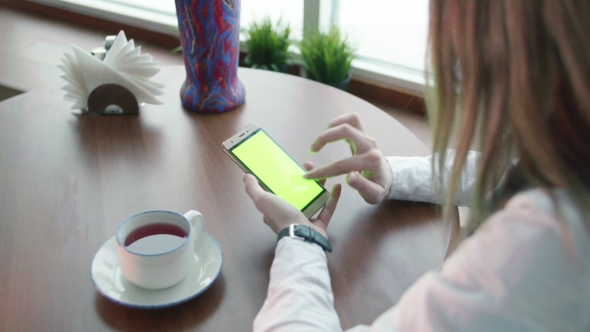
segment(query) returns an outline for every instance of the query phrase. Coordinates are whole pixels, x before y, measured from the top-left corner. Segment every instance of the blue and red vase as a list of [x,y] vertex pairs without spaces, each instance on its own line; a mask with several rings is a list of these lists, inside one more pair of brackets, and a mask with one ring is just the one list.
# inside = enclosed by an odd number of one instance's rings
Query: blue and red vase
[[229,111],[241,105],[245,98],[245,90],[237,75],[239,54],[240,0],[175,0],[179,25],[180,38],[187,76],[181,88],[180,95],[183,106],[188,110],[206,113],[217,113]]

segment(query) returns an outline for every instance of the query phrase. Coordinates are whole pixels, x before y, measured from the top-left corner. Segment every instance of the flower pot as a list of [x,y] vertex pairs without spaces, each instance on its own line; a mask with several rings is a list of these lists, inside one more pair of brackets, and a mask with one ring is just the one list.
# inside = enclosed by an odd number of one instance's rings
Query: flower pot
[[245,98],[245,90],[237,75],[239,55],[240,0],[175,0],[179,25],[180,38],[187,77],[181,88],[180,95],[183,106],[188,110],[206,113],[215,113],[224,112],[234,109],[242,104]]
[[[329,84],[321,82],[320,83],[326,84],[333,87],[337,88],[341,90],[346,91],[350,83],[352,76],[353,75],[349,72],[346,79],[342,81],[337,83],[333,83]],[[305,78],[318,82],[320,82],[308,76],[306,71],[302,68],[300,68],[300,75]]]
[[332,84],[328,84],[330,85],[341,90],[346,91],[350,83],[352,76],[350,72],[349,72],[346,79],[341,82]]
[[[288,71],[289,67],[289,65],[288,64],[284,64],[278,68],[280,70],[277,72],[285,73]],[[247,55],[244,60],[244,62],[248,67],[252,68],[252,65],[250,59],[251,59],[250,55]],[[266,69],[258,67],[253,69],[258,69],[263,70],[274,71],[270,68]]]

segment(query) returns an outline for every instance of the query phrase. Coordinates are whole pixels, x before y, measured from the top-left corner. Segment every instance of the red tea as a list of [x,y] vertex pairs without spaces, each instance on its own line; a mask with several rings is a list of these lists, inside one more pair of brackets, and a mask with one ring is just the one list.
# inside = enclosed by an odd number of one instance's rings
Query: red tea
[[167,252],[176,248],[182,245],[188,236],[187,232],[181,227],[173,224],[165,223],[154,223],[139,227],[131,232],[126,238],[123,245],[132,252],[143,254],[155,254]]

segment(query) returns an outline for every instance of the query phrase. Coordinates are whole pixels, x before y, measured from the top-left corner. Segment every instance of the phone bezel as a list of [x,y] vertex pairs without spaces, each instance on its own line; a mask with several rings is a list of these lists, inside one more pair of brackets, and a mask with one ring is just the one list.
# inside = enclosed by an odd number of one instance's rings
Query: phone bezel
[[[256,175],[249,171],[249,169],[230,153],[230,150],[237,145],[249,138],[253,134],[262,128],[255,123],[251,123],[243,129],[222,143],[222,150],[245,172],[254,175],[259,180],[259,184],[267,191],[272,192]],[[328,190],[318,182],[316,181],[324,191],[313,200],[301,211],[307,218],[311,218],[316,213],[326,204],[330,194]],[[284,149],[265,131],[264,131],[295,163],[305,171],[305,169]]]

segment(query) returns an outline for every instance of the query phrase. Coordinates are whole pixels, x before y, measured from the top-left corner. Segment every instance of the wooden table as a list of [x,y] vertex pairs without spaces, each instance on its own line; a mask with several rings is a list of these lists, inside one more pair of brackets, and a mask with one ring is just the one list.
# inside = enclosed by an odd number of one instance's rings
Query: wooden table
[[[190,113],[182,109],[178,95],[179,88],[185,76],[183,67],[168,67],[155,78],[168,85],[160,106],[147,105],[138,116],[92,116],[70,111],[71,103],[62,101],[61,81],[41,91],[32,91],[0,103],[0,331],[192,330],[207,331],[248,331],[265,298],[276,238],[244,192],[241,171],[220,149],[221,142],[251,122],[258,123],[300,162],[311,160],[319,166],[350,154],[344,143],[332,144],[316,155],[307,154],[308,147],[330,120],[346,112],[357,112],[386,155],[428,155],[428,149],[402,125],[379,109],[349,94],[302,78],[257,70],[240,69],[239,75],[247,90],[246,105],[226,114],[206,115]],[[328,256],[337,310],[344,328],[371,321],[397,301],[402,293],[425,271],[440,268],[450,239],[436,206],[425,204],[387,201],[377,206],[367,205],[354,190],[345,185],[340,203],[328,230],[335,251]],[[221,275],[211,288],[199,297],[176,307],[153,311],[125,308],[109,301],[96,292],[90,278],[90,264],[97,249],[113,235],[121,222],[135,213],[156,208],[181,212],[196,208],[205,215],[205,228],[221,245],[225,261]],[[344,178],[329,180],[328,186]]]

